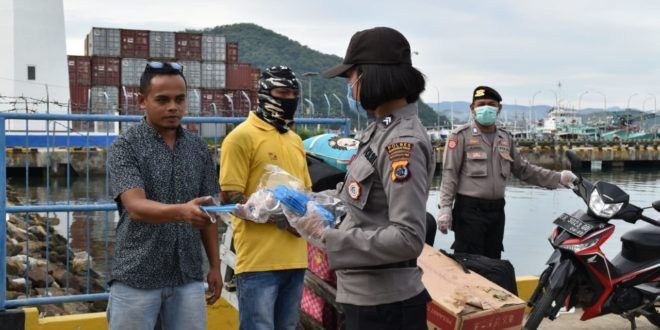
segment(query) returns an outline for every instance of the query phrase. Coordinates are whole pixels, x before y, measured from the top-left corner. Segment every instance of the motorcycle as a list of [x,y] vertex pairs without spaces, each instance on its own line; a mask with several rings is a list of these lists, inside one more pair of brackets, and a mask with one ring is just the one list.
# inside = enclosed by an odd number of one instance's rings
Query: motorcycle
[[[583,307],[582,321],[606,314],[618,314],[630,321],[632,330],[636,328],[636,318],[644,315],[653,325],[660,326],[659,302],[660,292],[660,222],[642,214],[645,208],[641,208],[630,203],[628,194],[617,186],[603,181],[592,183],[580,176],[574,183],[573,191],[588,205],[587,211],[578,210],[570,214],[563,213],[554,221],[555,227],[548,240],[555,250],[547,262],[547,268],[542,272],[537,286],[528,303],[532,309],[526,321],[524,329],[536,329],[544,318],[555,319],[561,308]],[[611,262],[599,248],[612,236],[615,226],[609,222],[616,219],[634,223],[640,220],[652,225],[629,231],[622,236],[622,250]],[[651,204],[653,208],[660,213],[660,199]]]

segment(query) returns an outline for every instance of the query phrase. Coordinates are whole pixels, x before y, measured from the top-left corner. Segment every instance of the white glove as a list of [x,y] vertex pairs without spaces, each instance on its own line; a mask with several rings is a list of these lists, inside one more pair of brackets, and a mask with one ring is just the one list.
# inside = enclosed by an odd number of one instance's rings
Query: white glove
[[451,229],[452,221],[452,217],[451,212],[444,212],[440,211],[442,212],[438,215],[437,222],[437,226],[439,231],[444,234],[447,234],[450,229]]
[[307,211],[303,216],[299,216],[289,210],[285,206],[285,214],[291,226],[306,240],[313,245],[323,250],[325,249],[325,234],[330,229],[330,225],[323,215],[319,213],[317,206],[318,204],[310,200],[306,205],[307,207]]
[[565,187],[568,188],[572,188],[574,184],[574,182],[577,178],[577,176],[573,173],[572,172],[567,170],[564,170],[560,172],[560,184]]

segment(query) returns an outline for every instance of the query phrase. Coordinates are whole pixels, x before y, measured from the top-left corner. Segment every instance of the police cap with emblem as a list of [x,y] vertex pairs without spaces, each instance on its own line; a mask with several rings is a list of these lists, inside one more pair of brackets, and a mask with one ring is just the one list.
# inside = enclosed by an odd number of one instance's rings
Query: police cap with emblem
[[323,72],[324,78],[332,78],[337,76],[346,77],[346,72],[355,65],[360,64],[408,64],[412,65],[410,44],[404,36],[398,31],[394,29],[386,27],[377,27],[370,29],[356,32],[352,37],[342,63],[335,66]]
[[490,87],[486,86],[478,86],[475,90],[474,89],[472,101],[473,103],[477,100],[483,99],[487,99],[494,100],[501,103],[502,99],[500,95],[497,91]]

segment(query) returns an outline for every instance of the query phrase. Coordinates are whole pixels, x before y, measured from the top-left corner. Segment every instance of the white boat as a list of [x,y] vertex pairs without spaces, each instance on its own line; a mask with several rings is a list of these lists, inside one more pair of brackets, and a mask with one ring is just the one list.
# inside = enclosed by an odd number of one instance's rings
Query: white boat
[[543,128],[543,133],[557,133],[563,131],[574,131],[570,128],[577,128],[582,126],[582,119],[577,114],[576,109],[571,109],[559,107],[554,107],[549,110],[546,118],[544,119]]

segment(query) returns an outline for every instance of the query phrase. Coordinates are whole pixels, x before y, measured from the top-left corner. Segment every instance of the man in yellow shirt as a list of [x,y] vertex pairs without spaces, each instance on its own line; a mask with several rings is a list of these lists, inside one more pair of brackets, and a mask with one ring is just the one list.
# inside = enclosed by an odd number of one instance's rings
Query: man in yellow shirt
[[[307,188],[312,188],[301,138],[294,132],[290,130],[299,100],[299,83],[293,71],[286,67],[276,66],[263,71],[260,81],[258,109],[250,113],[247,120],[236,127],[223,141],[221,152],[220,184],[223,203],[243,203],[257,188],[267,164],[276,165],[302,181]],[[298,236],[293,229],[287,228],[286,220],[261,224],[233,217],[234,243],[237,258],[235,270],[239,303],[240,329],[296,329],[303,286],[304,274],[307,267],[307,242]]]

